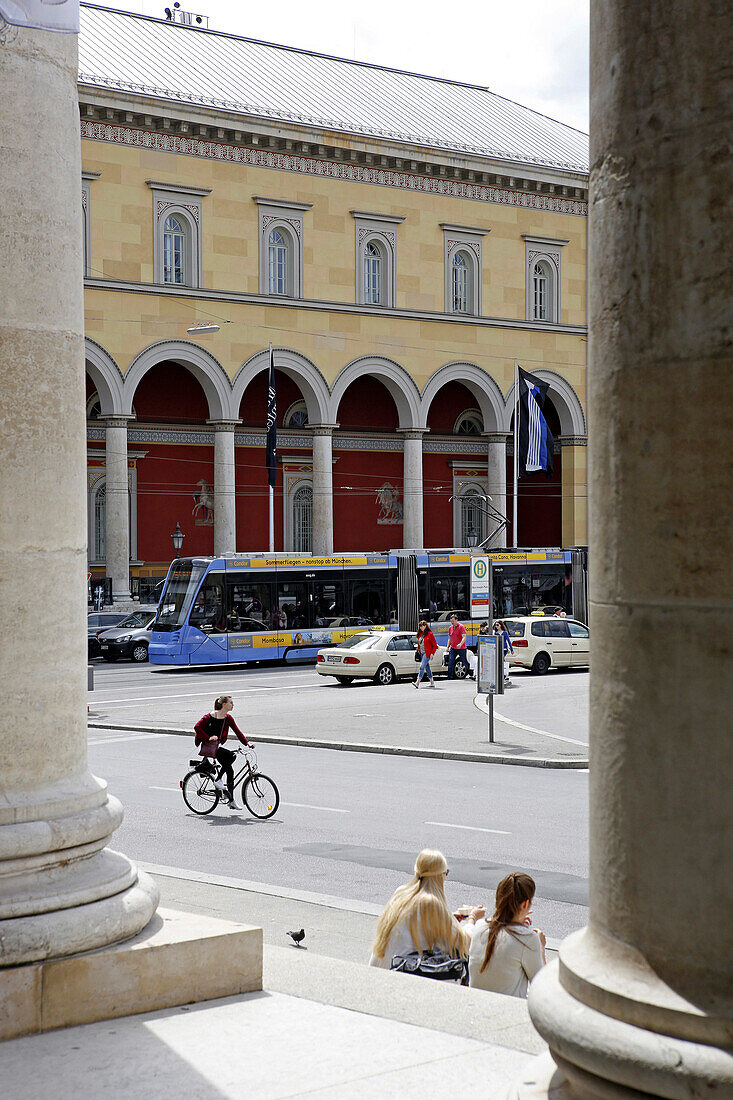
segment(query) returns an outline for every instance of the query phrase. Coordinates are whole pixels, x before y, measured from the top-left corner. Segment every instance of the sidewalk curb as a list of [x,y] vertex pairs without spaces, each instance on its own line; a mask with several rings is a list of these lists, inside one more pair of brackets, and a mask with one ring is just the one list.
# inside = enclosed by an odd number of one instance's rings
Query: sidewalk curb
[[[253,738],[254,744],[274,744],[368,753],[470,762],[501,764],[540,768],[583,770],[588,769],[588,759],[567,759],[501,755],[473,752],[457,752],[352,742],[342,743],[324,740],[268,735],[263,734]],[[95,721],[93,717],[88,723],[88,728],[184,736],[192,739],[192,730],[152,725],[125,725],[117,723]]]

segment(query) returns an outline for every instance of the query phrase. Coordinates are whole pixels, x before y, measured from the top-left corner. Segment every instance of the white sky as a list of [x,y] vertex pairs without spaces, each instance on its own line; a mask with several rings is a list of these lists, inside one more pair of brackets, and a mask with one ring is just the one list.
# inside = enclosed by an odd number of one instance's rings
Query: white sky
[[[579,129],[588,131],[588,44],[589,0],[525,0],[515,4],[490,0],[465,0],[455,6],[433,0],[402,0],[372,0],[366,5],[349,0],[281,0],[276,4],[251,4],[236,0],[181,0],[181,8],[209,16],[209,28],[388,66],[483,85],[498,93]],[[107,0],[105,6],[163,17],[165,5],[172,6],[172,0]]]

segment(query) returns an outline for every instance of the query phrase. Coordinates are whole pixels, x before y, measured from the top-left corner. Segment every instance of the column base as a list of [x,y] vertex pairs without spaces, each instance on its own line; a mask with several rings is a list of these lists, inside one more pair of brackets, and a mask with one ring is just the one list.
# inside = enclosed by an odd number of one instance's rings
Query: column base
[[729,1049],[691,1041],[634,1025],[595,1009],[577,999],[561,983],[561,963],[555,962],[546,967],[533,981],[530,993],[529,1006],[534,1025],[548,1044],[557,1069],[552,1070],[548,1062],[532,1067],[515,1089],[516,1100],[627,1100],[645,1100],[649,1097],[663,1097],[669,1100],[695,1100],[706,1095],[733,1096],[733,1055]]

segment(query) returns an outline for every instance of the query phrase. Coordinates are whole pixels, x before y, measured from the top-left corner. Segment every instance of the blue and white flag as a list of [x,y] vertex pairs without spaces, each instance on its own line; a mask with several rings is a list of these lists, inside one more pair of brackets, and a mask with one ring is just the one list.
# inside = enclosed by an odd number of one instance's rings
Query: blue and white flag
[[270,487],[274,488],[276,484],[277,473],[276,460],[277,433],[276,426],[277,419],[274,356],[271,345],[270,350],[269,383],[268,388],[266,426],[266,466],[268,474],[268,480]]
[[519,431],[518,436],[519,476],[524,477],[535,472],[544,470],[549,480],[553,472],[553,454],[554,440],[542,410],[544,406],[549,384],[519,367],[518,371],[519,377]]

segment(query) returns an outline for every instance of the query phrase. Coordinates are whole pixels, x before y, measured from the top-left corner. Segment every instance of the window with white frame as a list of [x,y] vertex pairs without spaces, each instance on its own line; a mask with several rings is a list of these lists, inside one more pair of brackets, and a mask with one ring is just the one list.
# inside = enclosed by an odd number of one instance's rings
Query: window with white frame
[[106,484],[102,483],[97,489],[94,500],[93,537],[93,559],[98,561],[105,560],[106,556]]
[[[102,562],[106,561],[106,474],[98,477],[90,472],[91,481],[88,496],[88,552],[91,561]],[[128,493],[128,515],[130,546],[130,561],[137,559],[137,517],[136,496],[137,488],[136,471],[132,468],[129,472]]]
[[560,323],[561,249],[568,241],[524,235],[526,250],[526,315],[528,320],[546,323]]
[[483,418],[479,409],[467,409],[460,413],[455,422],[452,434],[470,436],[479,436],[483,431]]
[[259,234],[259,289],[262,294],[299,298],[303,296],[303,259],[304,213],[310,209],[312,204],[270,199],[254,195],[253,201],[258,204]]
[[187,236],[187,228],[184,219],[179,215],[170,214],[164,222],[163,235],[163,282],[169,284],[186,285],[186,270],[188,257]]
[[286,410],[283,420],[283,427],[288,428],[301,428],[307,425],[308,421],[308,416],[307,407],[305,401],[299,400],[291,404]]
[[84,276],[88,277],[93,274],[91,263],[91,183],[100,177],[100,173],[83,171],[82,176],[82,189],[81,193],[82,213],[82,233]]
[[293,548],[294,552],[310,552],[312,548],[313,508],[313,494],[312,485],[304,484],[297,488],[293,495],[292,500],[293,518],[292,516]]
[[444,235],[445,267],[445,309],[448,313],[468,315],[481,315],[481,305],[482,238],[489,233],[489,228],[461,226],[444,223],[439,223]]
[[268,293],[275,295],[287,295],[291,293],[292,278],[290,274],[292,259],[292,248],[289,235],[283,228],[275,228],[270,231],[267,244],[268,258]]
[[460,546],[465,547],[479,545],[485,537],[486,505],[486,497],[483,491],[477,486],[469,486],[462,493],[460,499],[460,533],[461,537]]
[[395,303],[395,268],[397,228],[405,219],[401,216],[370,214],[366,212],[351,210],[356,229],[356,303],[374,306],[393,307]]
[[200,287],[203,281],[202,264],[202,246],[203,198],[210,193],[210,189],[199,188],[148,180],[147,184],[152,189],[154,216],[154,252],[153,275],[155,283],[193,287]]

